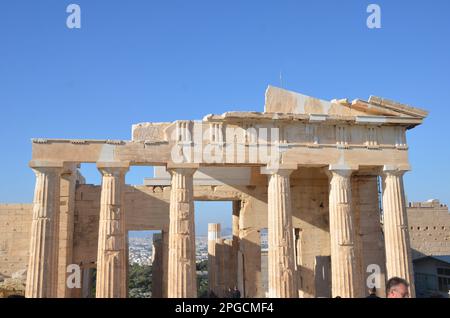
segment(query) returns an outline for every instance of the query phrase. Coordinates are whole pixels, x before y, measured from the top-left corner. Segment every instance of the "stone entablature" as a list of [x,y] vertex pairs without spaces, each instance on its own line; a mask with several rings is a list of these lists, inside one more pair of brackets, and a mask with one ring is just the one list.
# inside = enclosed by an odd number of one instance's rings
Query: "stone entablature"
[[[326,102],[270,86],[266,93],[266,112],[228,112],[221,115],[208,115],[201,121],[176,121],[172,123],[141,123],[133,126],[131,141],[113,140],[93,140],[33,139],[33,160],[55,162],[65,161],[82,162],[99,162],[126,161],[131,164],[164,165],[172,162],[181,163],[216,164],[245,164],[262,165],[271,164],[269,157],[276,155],[278,163],[316,166],[343,163],[349,166],[373,166],[396,165],[403,169],[408,168],[406,130],[421,124],[427,113],[421,110],[378,98],[371,98],[368,103],[358,100],[351,103],[341,101],[337,102]],[[284,106],[294,102],[303,106],[291,109],[291,113],[282,113]],[[212,158],[206,154],[213,154]]]

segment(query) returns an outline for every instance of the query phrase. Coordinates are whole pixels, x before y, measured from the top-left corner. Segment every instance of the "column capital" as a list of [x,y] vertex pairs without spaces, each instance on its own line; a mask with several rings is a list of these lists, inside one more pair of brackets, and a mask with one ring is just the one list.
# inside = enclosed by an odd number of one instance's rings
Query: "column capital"
[[355,165],[349,166],[350,165],[332,164],[330,165],[329,165],[328,169],[325,169],[325,172],[330,178],[334,176],[339,176],[344,178],[348,178],[351,177],[354,172],[358,170],[359,167]]
[[126,162],[97,162],[97,166],[98,170],[102,173],[103,176],[112,175],[124,174],[125,173],[129,170],[129,162],[125,161]]
[[400,176],[407,172],[411,170],[409,164],[405,164],[407,165],[384,165],[382,168],[382,174],[387,175],[396,175]]
[[280,164],[276,166],[272,165],[269,165],[261,167],[260,172],[261,174],[265,174],[270,175],[276,174],[284,176],[289,176],[293,171],[297,170],[298,166],[297,164]]
[[193,175],[197,170],[199,168],[199,164],[174,164],[168,163],[166,169],[172,176],[174,171],[175,172],[188,176],[193,176]]
[[193,170],[199,169],[200,165],[197,163],[180,163],[180,164],[168,162],[166,166],[167,171],[168,170],[179,169],[195,169]]
[[359,169],[359,165],[351,164],[331,164],[328,166],[328,170],[331,171],[356,171]]
[[77,175],[77,170],[80,166],[80,164],[79,163],[71,162],[66,162],[65,164],[64,162],[64,167],[62,169],[62,177],[68,178],[69,177],[76,177]]
[[61,172],[62,170],[65,166],[63,162],[61,161],[47,161],[33,160],[29,162],[29,167],[34,170],[43,173],[56,171]]

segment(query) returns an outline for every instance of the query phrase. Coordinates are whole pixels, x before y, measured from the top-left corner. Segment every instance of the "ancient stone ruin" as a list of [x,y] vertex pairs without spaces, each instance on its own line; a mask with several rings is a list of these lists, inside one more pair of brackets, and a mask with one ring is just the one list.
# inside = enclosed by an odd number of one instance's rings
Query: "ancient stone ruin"
[[[21,229],[1,243],[7,259],[0,262],[0,272],[10,273],[27,267],[25,297],[81,297],[88,286],[90,273],[96,268],[96,297],[127,297],[127,232],[133,230],[162,230],[161,235],[154,243],[159,266],[154,266],[154,297],[196,297],[194,200],[233,201],[232,239],[224,240],[220,234],[220,225],[211,224],[208,230],[209,274],[210,290],[220,296],[230,287],[237,286],[243,297],[265,297],[261,274],[261,229],[268,229],[267,297],[363,297],[366,293],[367,267],[374,264],[380,268],[381,283],[378,294],[383,295],[385,279],[397,275],[411,282],[411,295],[414,288],[402,174],[410,169],[406,131],[420,125],[427,115],[426,111],[372,95],[368,100],[335,100],[328,102],[275,87],[268,87],[264,112],[228,112],[221,115],[207,115],[203,120],[137,124],[133,126],[131,140],[70,140],[41,138],[33,139],[30,166],[36,174],[34,205],[11,206],[11,210],[23,217],[10,219],[8,225]],[[146,179],[143,185],[126,185],[124,180],[129,166],[156,166],[155,178]],[[96,163],[102,178],[102,186],[86,185],[78,170],[80,163]],[[69,288],[66,283],[69,264],[80,264],[84,276],[82,288]]]

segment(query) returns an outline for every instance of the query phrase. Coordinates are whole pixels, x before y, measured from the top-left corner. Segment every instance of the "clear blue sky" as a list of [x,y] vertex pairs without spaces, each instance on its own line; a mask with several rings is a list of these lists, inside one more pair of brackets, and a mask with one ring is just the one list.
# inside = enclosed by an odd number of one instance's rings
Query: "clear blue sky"
[[[435,197],[450,204],[449,179],[450,147],[447,139],[450,113],[450,0],[418,1],[298,1],[271,0],[159,1],[44,0],[40,1],[4,0],[0,6],[0,118],[1,152],[0,202],[31,202],[35,177],[27,165],[31,156],[31,137],[70,138],[130,139],[131,124],[146,121],[172,121],[178,119],[199,119],[208,113],[220,113],[230,110],[263,110],[264,92],[268,84],[280,85],[279,73],[283,76],[282,87],[324,99],[341,98],[367,98],[372,94],[429,109],[430,115],[423,125],[408,133],[412,170],[405,179],[408,200],[424,200]],[[80,4],[82,11],[82,27],[79,31],[66,28],[66,6],[71,3]],[[366,8],[369,3],[378,3],[382,10],[382,28],[374,31],[366,27]],[[143,176],[151,175],[151,169],[132,169],[126,181],[130,183],[141,183]],[[89,181],[98,183],[100,179],[93,166],[82,168]]]

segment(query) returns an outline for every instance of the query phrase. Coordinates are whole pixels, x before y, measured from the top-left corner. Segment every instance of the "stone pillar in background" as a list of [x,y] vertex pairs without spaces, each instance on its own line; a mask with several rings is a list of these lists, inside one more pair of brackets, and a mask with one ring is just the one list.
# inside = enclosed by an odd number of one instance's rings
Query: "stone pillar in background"
[[92,294],[93,276],[93,268],[87,267],[82,266],[81,271],[82,269],[82,281],[81,294],[81,298],[92,298]]
[[[238,287],[243,298],[261,298],[266,297],[261,290],[262,283],[261,280],[261,246],[260,233],[257,228],[249,227],[241,227],[240,230],[239,252],[238,256],[239,266],[239,282]],[[244,222],[246,218],[245,213],[241,220]]]
[[233,287],[238,285],[238,278],[237,280],[238,272],[238,264],[239,242],[239,230],[240,232],[239,225],[240,217],[241,201],[233,201],[232,224],[232,239],[231,262],[231,270],[230,275],[231,275],[230,279],[231,279],[230,285]]
[[231,297],[231,294],[229,292],[229,288],[233,289],[234,285],[233,276],[233,271],[232,244],[232,240],[230,239],[225,239],[224,241],[223,260],[223,268],[222,268],[224,280],[224,286],[225,294],[227,297]]
[[197,297],[196,266],[195,239],[194,209],[193,192],[193,175],[196,169],[190,168],[173,168],[169,170],[172,176],[170,206],[169,242],[168,293],[168,298],[190,298]]
[[58,258],[58,277],[57,298],[68,298],[72,297],[72,289],[67,287],[67,266],[72,264],[73,244],[74,218],[75,199],[76,183],[80,176],[78,170],[78,164],[72,164],[63,170],[60,181],[60,200],[59,233],[59,239],[58,243],[59,247]]
[[339,296],[343,298],[359,297],[356,294],[358,281],[355,254],[354,224],[352,206],[351,180],[352,170],[348,169],[332,170],[330,167],[330,176],[331,174],[329,197],[329,211],[330,233],[332,288],[332,297]]
[[168,266],[169,244],[169,235],[168,231],[164,230],[161,231],[162,241],[162,255],[163,253],[162,262],[162,297],[167,299],[168,295]]
[[162,234],[158,233],[153,234],[152,245],[152,298],[162,298],[163,296],[163,249]]
[[26,298],[53,298],[57,296],[58,239],[60,198],[60,178],[62,167],[48,166],[35,166],[31,165],[36,175],[31,232],[30,253],[27,274],[27,278],[25,294]]
[[219,238],[216,242],[215,252],[216,258],[215,257],[216,278],[215,276],[216,284],[216,288],[215,292],[218,297],[225,297],[225,284],[224,269],[225,245],[225,241],[223,238]]
[[384,231],[385,243],[387,279],[396,276],[407,280],[410,285],[410,296],[415,297],[414,279],[411,254],[407,220],[403,182],[403,177],[404,171],[385,166],[383,170],[383,211]]
[[221,225],[218,223],[209,223],[208,226],[208,288],[209,292],[214,292],[217,296],[217,282],[216,277],[217,273],[216,256],[216,242],[221,236]]
[[125,214],[123,206],[124,202],[125,174],[128,169],[128,164],[122,163],[110,163],[106,164],[98,164],[98,168],[102,174],[102,183],[99,228],[97,264],[96,293],[96,298],[126,298],[128,289],[127,282],[127,270],[128,264],[126,246]]
[[277,169],[269,171],[268,200],[268,285],[270,298],[298,298],[297,280],[295,268],[295,261],[292,220],[290,186],[290,175],[293,169]]

